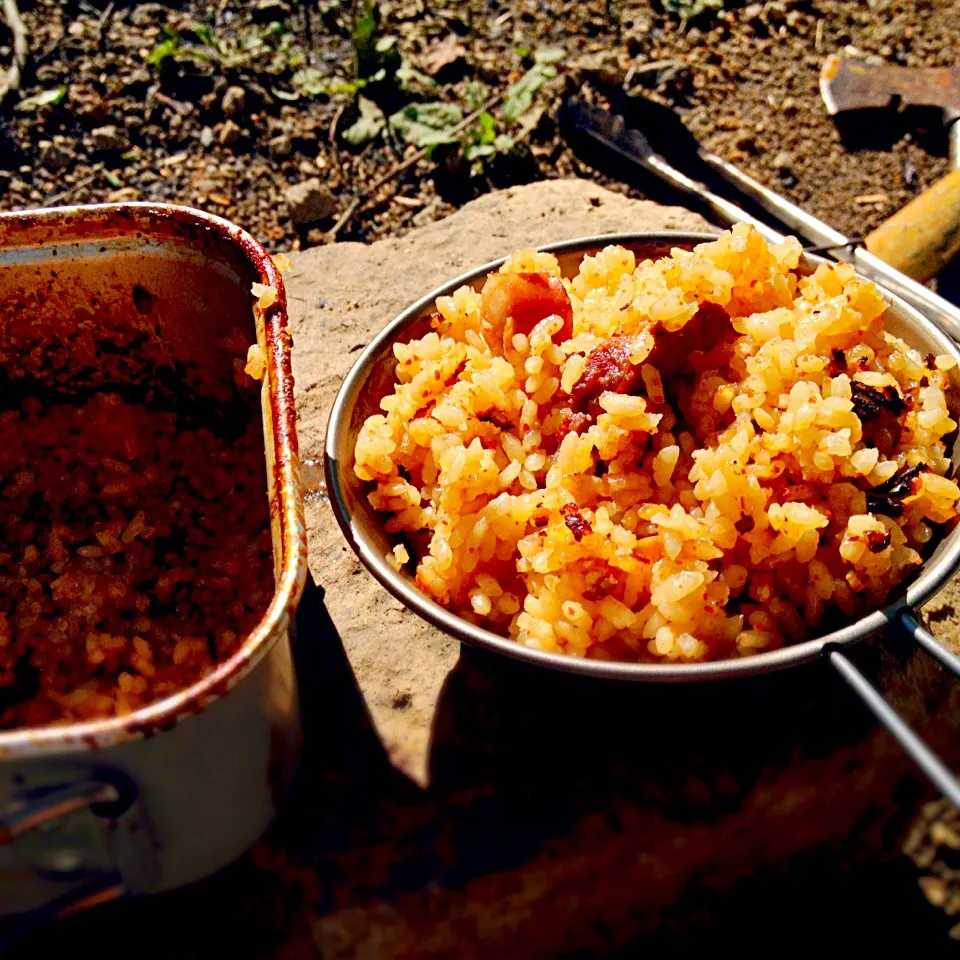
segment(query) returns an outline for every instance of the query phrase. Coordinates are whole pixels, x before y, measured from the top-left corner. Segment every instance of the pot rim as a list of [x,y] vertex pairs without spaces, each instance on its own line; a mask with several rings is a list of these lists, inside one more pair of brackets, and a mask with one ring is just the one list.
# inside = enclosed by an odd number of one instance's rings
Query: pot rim
[[[331,505],[344,537],[369,571],[393,596],[432,625],[466,643],[542,667],[564,672],[609,679],[651,682],[710,681],[763,674],[817,660],[828,646],[845,646],[877,633],[895,621],[900,611],[923,603],[941,589],[960,563],[960,525],[954,527],[920,569],[920,573],[884,607],[823,636],[748,657],[686,664],[630,663],[592,660],[532,649],[465,620],[435,602],[387,563],[361,524],[351,516],[346,495],[352,473],[352,450],[341,460],[340,453],[347,449],[350,422],[360,391],[399,333],[432,310],[438,296],[448,295],[464,284],[475,283],[507,260],[504,256],[467,272],[423,296],[383,328],[358,357],[339,390],[329,417],[325,449],[325,472]],[[715,233],[675,231],[643,233],[612,233],[573,239],[537,247],[538,251],[559,254],[586,254],[612,244],[628,246],[679,244],[692,245],[717,239]],[[960,347],[929,320],[897,296],[882,288],[892,307],[908,326],[917,327],[960,365]],[[811,269],[830,260],[806,253],[802,259]]]
[[[14,230],[39,225],[48,228],[55,241],[44,245],[122,238],[128,233],[147,243],[152,237],[178,236],[178,229],[196,230],[236,247],[253,269],[259,283],[277,288],[277,302],[262,311],[269,387],[274,486],[280,504],[281,566],[275,577],[274,595],[264,616],[237,651],[198,682],[124,716],[45,727],[18,728],[0,733],[0,758],[75,753],[104,748],[154,735],[199,712],[227,693],[262,660],[288,628],[303,589],[307,568],[306,532],[300,478],[286,294],[281,274],[264,247],[250,233],[221,217],[182,205],[138,202],[33,209],[0,214],[0,232],[11,231],[11,242],[0,242],[0,251],[17,248]],[[264,430],[265,441],[269,442],[270,431]]]

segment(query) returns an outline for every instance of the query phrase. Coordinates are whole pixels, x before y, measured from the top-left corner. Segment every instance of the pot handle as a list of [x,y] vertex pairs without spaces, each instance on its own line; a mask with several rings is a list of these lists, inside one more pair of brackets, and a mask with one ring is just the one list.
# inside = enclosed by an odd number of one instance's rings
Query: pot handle
[[[16,921],[12,928],[0,935],[0,956],[41,924],[150,887],[156,877],[157,865],[150,826],[139,803],[136,787],[121,773],[108,770],[85,778],[26,789],[0,808],[0,849],[17,847],[19,840],[29,845],[25,849],[42,852],[41,858],[25,861],[36,865],[29,868],[48,881],[61,882],[67,887],[63,893]],[[81,821],[74,825],[69,820],[85,813],[94,817],[97,827],[84,829]]]
[[87,909],[117,900],[128,894],[127,888],[117,875],[105,874],[93,879],[16,921],[0,934],[0,956],[6,956],[15,948],[25,943],[35,934],[51,923]]
[[[839,647],[830,645],[824,649],[824,655],[848,685],[895,739],[931,782],[954,807],[960,810],[960,783],[953,772],[899,715],[867,678]],[[911,636],[918,645],[956,676],[960,678],[960,658],[939,641],[917,621],[912,610],[905,608],[899,612],[894,623]]]
[[95,779],[64,784],[39,792],[28,798],[19,798],[0,808],[0,847],[11,844],[19,837],[54,821],[85,809],[90,809],[102,805],[114,806],[120,802],[120,792],[113,784]]

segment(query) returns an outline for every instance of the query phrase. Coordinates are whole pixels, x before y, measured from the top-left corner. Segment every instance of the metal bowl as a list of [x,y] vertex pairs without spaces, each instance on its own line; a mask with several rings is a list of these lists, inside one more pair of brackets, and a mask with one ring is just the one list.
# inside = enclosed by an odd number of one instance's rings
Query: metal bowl
[[[406,571],[396,572],[384,559],[394,544],[384,530],[383,520],[366,501],[368,485],[356,478],[353,469],[355,440],[366,417],[380,412],[379,401],[393,389],[396,361],[392,350],[394,342],[405,342],[425,335],[436,299],[467,283],[479,289],[487,275],[502,265],[502,258],[474,270],[427,294],[389,323],[362,353],[347,376],[332,407],[326,441],[326,469],[328,489],[335,515],[348,542],[374,577],[401,602],[435,626],[467,643],[538,665],[572,673],[625,680],[669,682],[715,680],[769,672],[816,660],[833,646],[843,646],[875,634],[910,609],[926,601],[944,586],[960,562],[960,527],[955,527],[940,543],[914,579],[883,609],[878,609],[848,625],[817,638],[745,658],[685,664],[611,662],[578,658],[536,650],[470,622],[442,607],[421,591]],[[557,255],[565,277],[574,275],[583,257],[613,243],[627,247],[640,259],[664,257],[674,247],[687,248],[716,238],[712,234],[677,232],[639,234],[612,234],[568,241],[540,248]],[[887,312],[888,329],[925,353],[949,354],[960,363],[959,347],[933,324],[901,300],[888,293],[891,304]],[[802,269],[811,271],[825,259],[807,255]],[[957,474],[960,461],[955,447],[952,474]],[[953,379],[960,386],[960,375],[955,367]]]

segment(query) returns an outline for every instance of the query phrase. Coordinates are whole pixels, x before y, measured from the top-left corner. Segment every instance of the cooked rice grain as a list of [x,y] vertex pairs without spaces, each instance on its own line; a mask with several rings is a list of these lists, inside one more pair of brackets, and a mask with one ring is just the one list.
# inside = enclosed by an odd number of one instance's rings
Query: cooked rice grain
[[[583,260],[578,275],[563,284],[573,316],[569,325],[555,257],[527,250],[512,255],[480,294],[467,286],[438,301],[431,332],[415,342],[395,344],[397,385],[358,434],[354,472],[371,486],[368,500],[417,557],[417,583],[427,594],[464,617],[538,649],[604,659],[688,661],[752,654],[817,635],[833,617],[853,618],[879,605],[921,563],[921,555],[955,515],[960,490],[950,478],[945,440],[958,426],[947,408],[953,357],[926,357],[884,330],[884,298],[848,264],[821,265],[810,277],[799,277],[800,244],[793,238],[772,247],[751,227],[740,224],[713,242],[639,265],[630,251],[613,246]],[[398,568],[405,549],[390,556]]]
[[85,401],[47,405],[35,398],[25,399],[19,408],[0,413],[0,730],[123,715],[194,683],[235,652],[264,614],[273,592],[272,546],[263,475],[262,429],[256,421],[239,437],[224,437],[205,427],[184,423],[181,415],[128,402],[116,394],[100,393]]

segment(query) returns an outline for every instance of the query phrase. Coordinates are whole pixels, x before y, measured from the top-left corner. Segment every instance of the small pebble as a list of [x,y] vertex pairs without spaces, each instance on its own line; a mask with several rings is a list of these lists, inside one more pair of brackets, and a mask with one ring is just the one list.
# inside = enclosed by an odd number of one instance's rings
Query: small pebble
[[787,151],[784,150],[777,153],[773,160],[773,165],[776,170],[789,172],[791,170],[793,163],[793,156]]
[[282,134],[271,139],[268,143],[268,149],[271,156],[275,159],[281,159],[289,156],[292,152],[292,141],[290,136],[286,134]]
[[219,138],[220,145],[229,146],[235,143],[240,139],[242,132],[241,128],[232,120],[226,120],[220,128]]
[[246,94],[244,88],[237,86],[229,86],[225,92],[221,102],[221,108],[225,117],[231,117],[240,113],[244,110],[246,99]]

